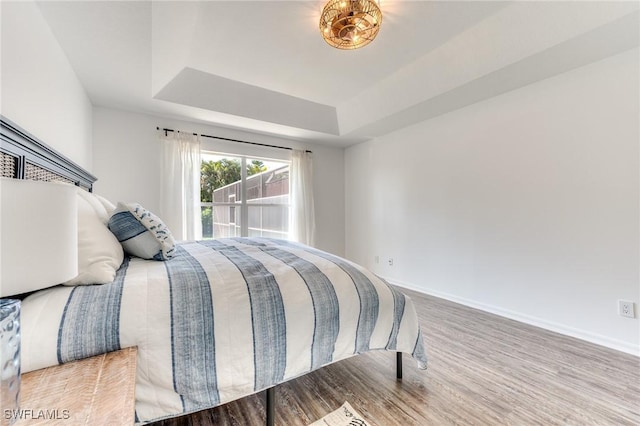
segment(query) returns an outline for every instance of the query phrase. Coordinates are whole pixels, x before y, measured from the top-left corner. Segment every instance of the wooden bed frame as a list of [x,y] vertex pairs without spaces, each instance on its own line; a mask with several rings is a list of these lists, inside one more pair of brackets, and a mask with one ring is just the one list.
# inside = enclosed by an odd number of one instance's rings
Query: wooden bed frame
[[[98,179],[75,163],[51,148],[19,126],[0,114],[0,176],[8,178],[44,181],[63,181],[79,186],[91,192],[93,188],[93,183]],[[275,386],[266,390],[266,426],[273,426],[275,415]],[[402,352],[396,352],[396,376],[398,380],[402,380]]]
[[63,181],[82,187],[91,192],[97,178],[81,167],[61,154],[49,147],[41,141],[5,117],[0,115],[0,176],[9,178],[45,181]]

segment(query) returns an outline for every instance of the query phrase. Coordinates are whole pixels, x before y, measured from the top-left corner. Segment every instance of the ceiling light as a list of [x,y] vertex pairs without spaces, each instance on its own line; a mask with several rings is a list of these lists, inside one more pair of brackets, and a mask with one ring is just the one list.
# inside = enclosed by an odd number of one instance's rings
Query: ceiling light
[[321,15],[319,27],[324,40],[330,45],[339,49],[356,49],[364,46],[370,43],[376,36],[379,30],[382,19],[382,13],[376,1],[372,0],[329,0],[325,6]]

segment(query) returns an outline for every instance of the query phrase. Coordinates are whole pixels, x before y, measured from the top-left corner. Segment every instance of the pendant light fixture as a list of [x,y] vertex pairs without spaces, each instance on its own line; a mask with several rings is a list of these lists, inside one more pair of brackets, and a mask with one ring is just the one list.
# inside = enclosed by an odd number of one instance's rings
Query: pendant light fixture
[[373,0],[329,0],[325,6],[321,16],[319,25],[320,31],[325,41],[332,46],[341,49],[356,49],[367,45],[375,38],[378,33],[382,20],[382,13],[377,2]]

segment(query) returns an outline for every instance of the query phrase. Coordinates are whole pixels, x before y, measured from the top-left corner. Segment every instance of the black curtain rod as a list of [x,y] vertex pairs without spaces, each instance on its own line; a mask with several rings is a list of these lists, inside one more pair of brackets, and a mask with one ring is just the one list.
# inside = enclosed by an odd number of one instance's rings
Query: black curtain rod
[[[289,150],[293,150],[293,148],[273,145],[253,142],[246,141],[234,139],[220,137],[207,135],[203,134],[198,135],[204,137],[234,142],[254,145],[267,147],[281,149]],[[166,137],[168,132],[176,132],[175,130],[166,128],[161,129],[157,126],[157,130],[161,130],[165,132]],[[312,151],[307,150],[304,152],[312,153]],[[197,132],[192,135],[198,136]]]

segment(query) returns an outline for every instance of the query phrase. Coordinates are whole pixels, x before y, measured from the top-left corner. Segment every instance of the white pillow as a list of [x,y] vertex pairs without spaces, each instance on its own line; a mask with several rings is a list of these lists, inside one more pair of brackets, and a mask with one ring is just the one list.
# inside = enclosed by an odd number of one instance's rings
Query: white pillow
[[77,277],[63,284],[68,285],[78,285],[105,284],[113,281],[117,270],[122,264],[124,256],[122,246],[109,230],[96,210],[95,205],[88,200],[82,193],[78,191],[78,267],[79,273]]
[[106,210],[108,214],[109,218],[112,215],[116,208],[116,207],[112,202],[105,198],[97,194],[93,194],[102,204]]
[[106,225],[108,222],[110,214],[105,207],[102,202],[98,199],[96,195],[78,187],[77,192],[80,197],[89,203],[102,222]]
[[122,245],[126,252],[138,257],[162,261],[170,259],[175,253],[175,241],[170,231],[160,218],[137,203],[125,203],[119,202],[116,209],[109,220],[108,227]]

